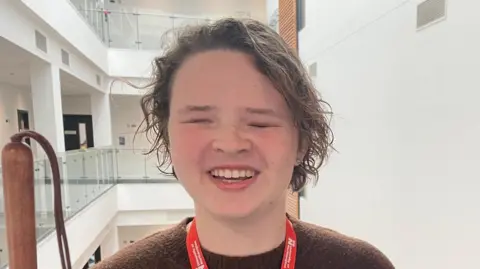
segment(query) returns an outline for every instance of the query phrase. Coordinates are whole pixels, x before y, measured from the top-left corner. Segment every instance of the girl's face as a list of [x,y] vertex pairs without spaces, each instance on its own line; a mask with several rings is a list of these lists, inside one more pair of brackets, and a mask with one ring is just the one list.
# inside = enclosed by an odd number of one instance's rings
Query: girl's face
[[298,134],[285,101],[269,80],[256,69],[252,58],[243,53],[224,50],[214,50],[193,55],[184,62],[178,71],[172,86],[172,92],[170,104],[169,133],[172,161],[177,177],[194,200],[196,207],[221,217],[244,217],[266,210],[285,202],[286,193],[298,155]]

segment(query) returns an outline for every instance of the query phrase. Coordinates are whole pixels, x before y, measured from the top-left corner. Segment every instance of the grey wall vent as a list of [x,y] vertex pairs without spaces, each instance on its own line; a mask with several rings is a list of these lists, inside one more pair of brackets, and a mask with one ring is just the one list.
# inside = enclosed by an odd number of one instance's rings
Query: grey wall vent
[[417,29],[423,28],[442,19],[446,17],[446,0],[427,0],[417,5]]
[[316,62],[314,63],[309,65],[308,69],[310,77],[316,77],[317,75],[317,64]]
[[96,77],[96,82],[98,86],[101,86],[101,76],[97,74]]
[[61,50],[61,55],[62,63],[68,66],[69,66],[69,53],[62,49]]
[[35,31],[35,39],[36,47],[46,53],[47,53],[47,41],[46,37],[39,32],[37,31]]

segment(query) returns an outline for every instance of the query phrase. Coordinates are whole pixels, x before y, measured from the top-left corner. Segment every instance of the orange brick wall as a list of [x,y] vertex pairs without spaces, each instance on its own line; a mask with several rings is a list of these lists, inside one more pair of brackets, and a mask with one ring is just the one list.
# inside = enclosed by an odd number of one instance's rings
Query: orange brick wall
[[[282,37],[292,49],[298,50],[297,30],[296,9],[296,0],[279,0],[279,32]],[[288,195],[287,204],[287,211],[290,215],[294,217],[299,218],[299,200],[298,193],[292,193]]]
[[293,48],[297,50],[298,46],[297,33],[296,8],[296,0],[279,0],[279,32],[283,39]]
[[292,217],[299,218],[299,200],[298,193],[290,193],[287,198],[287,211]]

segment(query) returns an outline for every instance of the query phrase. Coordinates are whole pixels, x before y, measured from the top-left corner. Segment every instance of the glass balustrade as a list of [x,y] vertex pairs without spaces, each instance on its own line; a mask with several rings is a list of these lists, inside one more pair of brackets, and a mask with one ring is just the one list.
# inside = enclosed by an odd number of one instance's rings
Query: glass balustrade
[[[156,156],[152,155],[146,155],[144,150],[122,149],[116,149],[116,159],[117,175],[116,179],[118,183],[159,183],[175,179],[172,177],[161,173],[158,167],[158,160]],[[169,173],[172,169],[166,169]]]
[[101,1],[95,0],[69,0],[77,10],[79,14],[92,29],[99,38],[109,47],[113,48],[143,50],[157,50],[161,49],[162,39],[168,36],[168,31],[181,27],[203,23],[208,23],[212,19],[203,17],[192,17],[133,11],[123,11],[107,10],[103,8]]
[[[171,181],[175,179],[161,173],[158,168],[156,156],[145,156],[145,150],[135,149],[93,148],[85,150],[68,151],[57,156],[60,171],[63,212],[66,221],[116,184],[159,183]],[[49,161],[45,159],[39,159],[34,162],[34,198],[36,215],[37,241],[41,240],[54,231],[53,194],[52,176]],[[3,189],[2,167],[0,165],[0,269],[7,264],[8,255],[5,228],[4,202]]]
[[104,42],[108,41],[107,27],[105,17],[102,9],[104,4],[102,0],[70,0],[70,3],[73,5],[80,15],[92,29],[99,38]]

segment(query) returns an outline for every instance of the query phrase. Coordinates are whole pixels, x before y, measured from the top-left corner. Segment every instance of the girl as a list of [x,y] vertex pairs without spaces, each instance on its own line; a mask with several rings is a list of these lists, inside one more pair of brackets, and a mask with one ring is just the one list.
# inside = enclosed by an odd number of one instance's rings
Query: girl
[[308,178],[317,180],[318,170],[326,159],[333,140],[327,121],[326,103],[319,97],[299,59],[278,34],[267,26],[252,20],[223,19],[214,23],[187,29],[179,35],[164,55],[155,60],[156,69],[153,88],[142,100],[147,133],[153,136],[152,152],[158,153],[164,164],[172,164],[175,176],[194,200],[195,216],[185,220],[173,228],[159,232],[137,242],[99,264],[96,269],[137,269],[210,268],[214,269],[259,268],[390,269],[394,267],[386,257],[370,244],[321,227],[299,221],[286,214],[286,199],[289,192],[302,190]]

